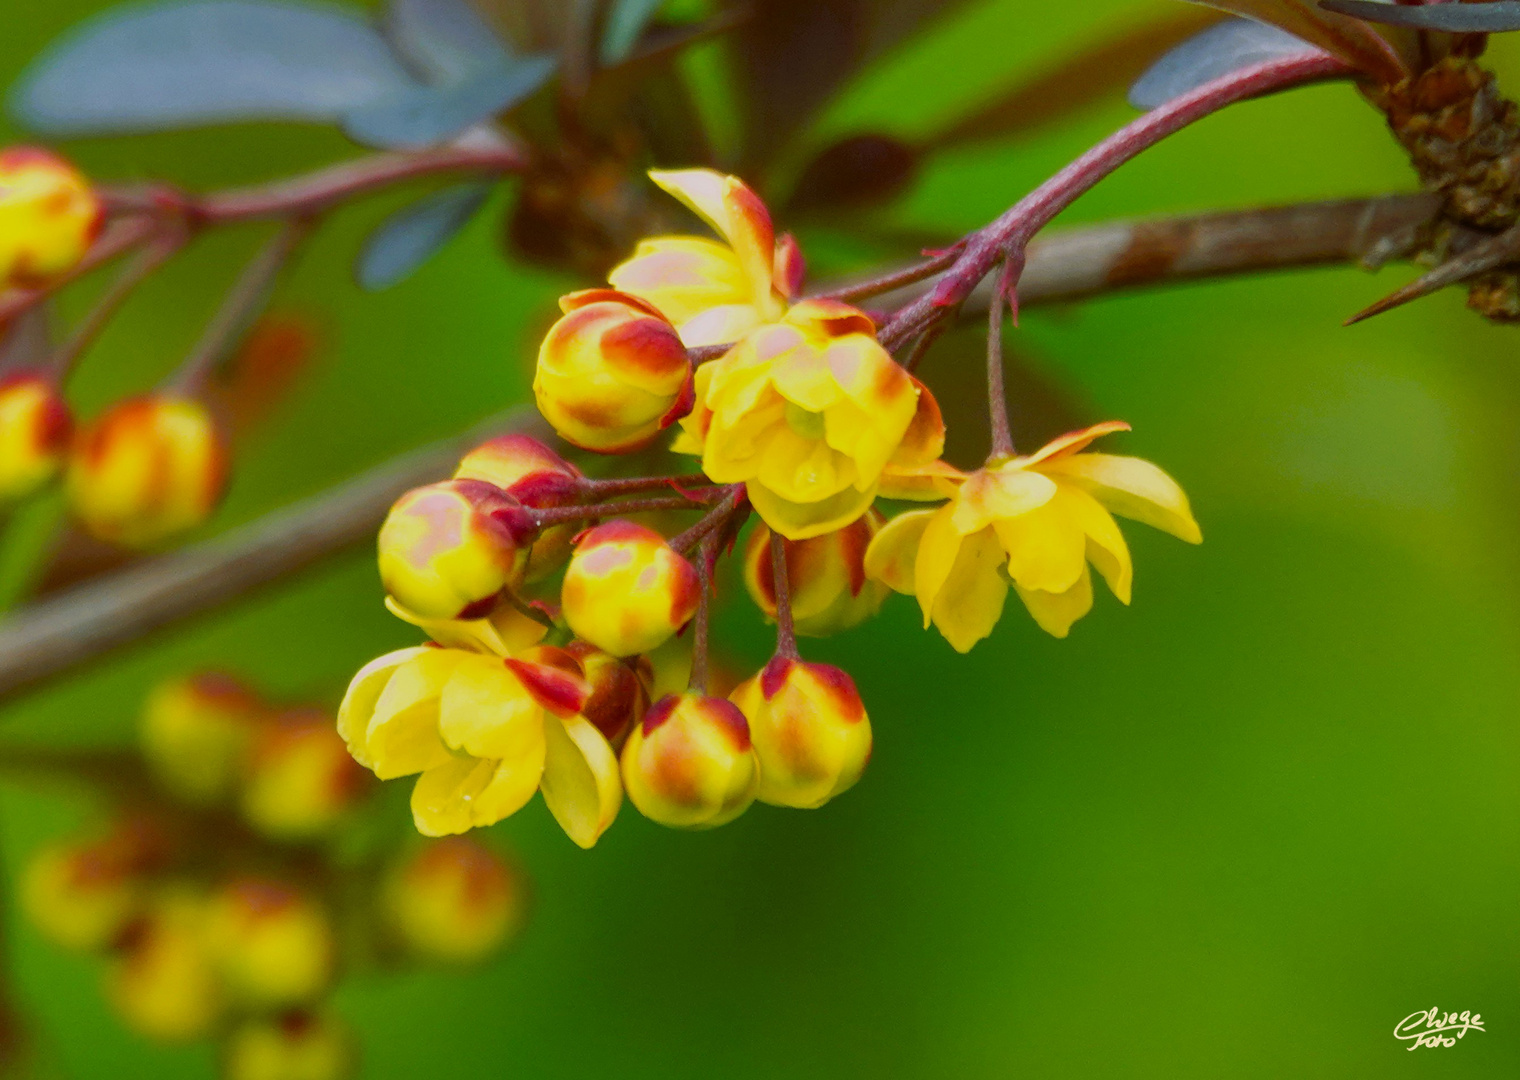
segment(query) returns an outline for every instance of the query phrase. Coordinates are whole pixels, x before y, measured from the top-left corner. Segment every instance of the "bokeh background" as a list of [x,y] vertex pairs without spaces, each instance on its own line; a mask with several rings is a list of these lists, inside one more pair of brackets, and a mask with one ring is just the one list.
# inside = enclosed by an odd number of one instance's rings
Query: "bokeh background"
[[[658,828],[630,810],[590,854],[570,844],[538,803],[495,829],[534,877],[535,918],[516,948],[479,971],[350,979],[336,1001],[364,1042],[366,1077],[692,1077],[1502,1077],[1520,1075],[1520,331],[1471,316],[1455,290],[1348,330],[1341,320],[1409,276],[1344,268],[1200,285],[1029,312],[1016,338],[1031,370],[1088,419],[1126,418],[1136,428],[1123,447],[1166,466],[1191,493],[1207,542],[1196,550],[1135,526],[1138,585],[1131,611],[1104,597],[1066,642],[1049,639],[1013,606],[994,636],[964,658],[918,626],[915,604],[899,596],[866,628],[808,650],[853,672],[870,707],[878,746],[866,780],[820,813],[757,808],[726,829],[693,835]],[[490,214],[412,280],[383,296],[358,292],[348,267],[364,231],[401,200],[381,197],[342,213],[320,237],[279,302],[316,320],[324,343],[316,371],[244,451],[218,529],[253,517],[525,397],[534,342],[569,280],[505,264]],[[167,635],[0,711],[6,739],[118,745],[130,741],[140,699],[156,680],[192,667],[228,667],[277,693],[335,700],[359,664],[416,636],[384,611],[372,557],[361,551],[228,611]],[[1408,189],[1413,179],[1378,117],[1347,87],[1332,85],[1247,104],[1189,130],[1111,178],[1069,213],[1067,222]],[[815,139],[860,130],[920,133],[1015,75],[1175,0],[986,0],[881,63],[830,109]],[[8,965],[60,1073],[81,1077],[210,1076],[211,1049],[156,1049],[127,1034],[99,997],[95,963],[58,953],[7,910]],[[80,372],[72,393],[84,415],[171,370],[258,236],[252,230],[210,237],[143,291]],[[353,152],[325,129],[249,127],[68,145],[94,175],[219,186],[310,167]],[[1016,145],[940,157],[893,216],[904,225],[956,232],[979,225],[1132,112],[1115,100]],[[0,845],[6,870],[89,814],[87,798],[10,778],[0,785]],[[102,2],[7,2],[0,37],[0,82],[10,82],[44,44]],[[1450,1049],[1409,1051],[1391,1036],[1398,1019],[1429,1006],[1482,1012],[1488,1028]],[[717,630],[738,669],[762,662],[771,634],[733,586]],[[1520,42],[1496,42],[1492,59],[1520,88]],[[53,508],[39,506],[11,524],[16,537],[41,537]],[[925,364],[931,385],[958,360],[946,351]]]

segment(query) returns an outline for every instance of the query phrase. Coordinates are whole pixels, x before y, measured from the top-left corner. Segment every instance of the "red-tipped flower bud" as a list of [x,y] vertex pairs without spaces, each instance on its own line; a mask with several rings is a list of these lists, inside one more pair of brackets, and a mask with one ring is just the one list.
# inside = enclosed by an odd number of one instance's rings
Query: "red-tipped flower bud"
[[[579,497],[583,480],[581,472],[542,443],[526,435],[508,434],[491,440],[474,449],[461,460],[454,478],[483,481],[494,485],[532,509],[542,509],[570,505]],[[569,556],[577,525],[566,523],[544,529],[532,544],[524,580],[529,584],[543,579],[561,567]]]
[[248,752],[240,805],[243,817],[259,832],[279,840],[304,840],[324,835],[340,823],[369,787],[370,775],[351,758],[331,716],[317,709],[296,709],[269,719],[262,725]]
[[488,847],[470,837],[458,836],[430,842],[391,871],[383,893],[384,909],[392,928],[408,950],[422,959],[454,963],[469,963],[487,959],[519,931],[526,915],[527,890],[519,872]]
[[73,429],[71,415],[52,376],[35,370],[14,371],[0,379],[0,504],[14,503],[31,495],[55,478],[63,467]]
[[629,656],[655,649],[679,630],[696,614],[701,584],[692,564],[672,550],[661,535],[651,529],[625,520],[614,520],[592,529],[581,538],[566,572],[562,593],[563,614],[571,629],[581,638],[615,656]]
[[491,484],[476,480],[452,480],[413,489],[396,502],[379,532],[379,572],[388,594],[414,614],[429,618],[478,618],[487,613],[502,590],[522,582],[532,525],[527,512],[518,501]]
[[849,675],[835,667],[776,657],[759,674],[737,687],[730,698],[745,714],[762,776],[757,797],[768,804],[802,808],[817,808],[855,784],[867,766],[872,748],[872,731],[864,706]]
[[159,781],[177,796],[196,803],[211,803],[230,796],[241,777],[248,748],[265,716],[265,708],[252,692],[228,675],[205,673],[163,683],[150,694],[141,720],[140,737],[144,756]]
[[105,976],[107,997],[128,1026],[150,1039],[167,1042],[187,1042],[208,1034],[225,1008],[223,990],[204,940],[204,900],[198,894],[176,887],[155,898],[142,918],[129,927]]
[[728,701],[695,693],[669,696],[654,704],[630,735],[621,755],[623,782],[629,798],[644,816],[671,827],[708,828],[725,824],[740,815],[754,799],[760,776],[743,712]]
[[624,453],[646,444],[690,408],[692,397],[692,367],[676,329],[656,308],[641,300],[607,288],[573,293],[560,300],[565,315],[549,330],[540,349],[534,389],[540,411],[562,438],[584,449],[607,453]]
[[284,1012],[278,1016],[245,1021],[230,1033],[225,1044],[222,1074],[223,1080],[343,1080],[353,1074],[356,1062],[353,1040],[347,1029],[330,1016],[298,1009]]
[[565,648],[579,663],[591,693],[579,713],[598,729],[614,748],[618,749],[633,725],[642,719],[649,704],[649,695],[633,661],[620,659],[584,641],[573,641]]
[[0,287],[32,288],[46,286],[78,265],[98,234],[103,218],[101,203],[86,179],[67,162],[45,150],[29,147],[13,147],[0,153]]
[[[866,576],[864,561],[865,550],[883,522],[881,515],[872,509],[847,527],[806,540],[787,542],[786,553],[791,606],[796,632],[807,636],[826,636],[850,629],[878,612],[889,590],[885,585]],[[752,532],[744,553],[744,580],[754,602],[773,621],[777,613],[770,530],[761,523]]]
[[120,402],[86,427],[76,441],[67,468],[66,484],[72,511],[87,530],[101,539],[130,547],[148,547],[202,524],[212,513],[224,492],[227,475],[227,449],[219,428],[206,408],[194,399],[166,394],[153,394]]
[[19,888],[20,907],[44,936],[64,948],[82,951],[97,951],[113,943],[141,910],[146,898],[148,875],[162,866],[167,853],[165,837],[151,821],[134,818],[121,821],[105,836],[88,842],[68,842],[45,847],[32,857],[22,875]]
[[278,1007],[310,1000],[328,987],[334,974],[335,944],[331,926],[325,910],[295,888],[277,880],[246,878],[224,884],[208,899],[205,915],[205,939],[214,963],[230,994],[239,1001],[254,1008]]

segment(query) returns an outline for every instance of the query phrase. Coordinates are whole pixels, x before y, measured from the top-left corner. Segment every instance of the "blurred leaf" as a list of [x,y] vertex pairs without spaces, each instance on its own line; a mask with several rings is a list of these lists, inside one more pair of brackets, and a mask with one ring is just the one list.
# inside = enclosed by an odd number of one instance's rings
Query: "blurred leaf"
[[650,21],[665,0],[614,0],[606,19],[601,42],[600,54],[602,62],[609,65],[615,64],[627,58]]
[[81,25],[45,52],[21,79],[10,98],[13,114],[28,128],[53,135],[126,132],[255,119],[330,120],[404,89],[412,82],[382,37],[361,15],[334,8],[250,0],[164,4],[107,13]]
[[730,57],[736,69],[745,142],[741,171],[758,178],[765,166],[820,109],[867,64],[934,21],[965,5],[968,0],[755,0],[754,13],[736,32]]
[[1520,3],[1515,0],[1483,0],[1479,2],[1453,3],[1414,7],[1360,0],[1320,0],[1320,8],[1370,22],[1458,33],[1488,33],[1520,30]]
[[416,148],[444,142],[514,106],[542,87],[556,69],[556,59],[546,56],[531,56],[509,61],[505,66],[486,69],[452,84],[412,88],[377,103],[350,112],[342,119],[345,132],[353,139],[367,145],[392,148]]
[[492,188],[491,183],[481,182],[453,186],[425,197],[391,216],[370,234],[357,261],[355,271],[359,284],[366,289],[379,290],[393,286],[409,276],[459,232],[482,207]]
[[1276,26],[1343,59],[1358,69],[1392,84],[1416,68],[1422,55],[1419,38],[1409,30],[1391,27],[1379,32],[1361,21],[1315,7],[1313,0],[1190,0],[1227,12]]
[[913,181],[918,172],[919,156],[915,148],[889,135],[863,134],[842,139],[823,150],[805,166],[797,181],[787,205],[788,212],[806,212],[840,208],[856,208],[886,201],[899,194]]
[[391,0],[384,25],[396,51],[432,83],[456,81],[481,69],[505,66],[511,56],[491,29],[467,0]]
[[1136,108],[1144,110],[1154,109],[1213,80],[1254,64],[1298,53],[1322,51],[1282,29],[1248,19],[1232,19],[1206,30],[1173,49],[1141,76],[1130,90],[1129,101]]
[[1107,37],[1063,60],[1040,76],[1018,83],[922,142],[925,150],[1010,138],[1048,124],[1109,97],[1122,94],[1133,80],[1170,49],[1225,17],[1215,12],[1179,9]]

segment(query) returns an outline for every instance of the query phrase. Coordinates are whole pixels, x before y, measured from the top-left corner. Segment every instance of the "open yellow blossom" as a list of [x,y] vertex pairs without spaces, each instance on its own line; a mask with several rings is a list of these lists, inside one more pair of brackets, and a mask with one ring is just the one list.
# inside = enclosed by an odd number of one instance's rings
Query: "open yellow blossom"
[[928,628],[932,620],[952,646],[963,653],[989,634],[1000,617],[1010,582],[1038,624],[1055,637],[1066,637],[1072,624],[1091,609],[1093,594],[1089,564],[1096,567],[1118,599],[1130,603],[1133,563],[1113,513],[1151,525],[1193,544],[1202,539],[1183,490],[1157,466],[1136,458],[1082,452],[1094,439],[1129,427],[1114,421],[1062,436],[1036,453],[992,463],[969,476],[940,465],[912,478],[917,483],[927,478],[949,501],[942,507],[900,514],[877,534],[866,554],[867,572],[899,592],[917,596]]
[[696,372],[696,403],[672,449],[702,456],[702,471],[716,483],[746,483],[750,502],[768,526],[788,539],[801,540],[842,528],[863,515],[874,499],[886,467],[914,467],[932,462],[943,449],[944,427],[931,394],[890,357],[876,340],[874,324],[864,313],[841,303],[815,300],[798,303],[781,320],[755,330],[721,358],[702,365]]
[[339,710],[337,725],[354,758],[382,779],[418,774],[411,801],[416,828],[426,836],[451,835],[494,823],[516,812],[540,789],[548,808],[572,841],[591,848],[615,817],[622,798],[617,757],[601,732],[580,714],[589,694],[576,660],[565,651],[536,645],[546,628],[512,611],[475,621],[420,619],[389,601],[393,613],[424,628],[442,648],[424,646],[398,650],[369,663],[354,678]]
[[653,181],[696,213],[719,234],[723,242],[692,236],[663,236],[640,241],[632,257],[613,269],[608,278],[613,287],[651,303],[674,324],[687,348],[735,342],[759,325],[779,319],[801,287],[802,265],[800,252],[789,235],[777,243],[768,211],[757,195],[739,179],[706,169],[649,172]]

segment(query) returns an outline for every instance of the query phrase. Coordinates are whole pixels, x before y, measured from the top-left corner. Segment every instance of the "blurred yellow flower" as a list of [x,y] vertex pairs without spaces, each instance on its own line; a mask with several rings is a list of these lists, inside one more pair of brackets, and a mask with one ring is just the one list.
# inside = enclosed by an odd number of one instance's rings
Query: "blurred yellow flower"
[[866,559],[868,573],[897,591],[918,597],[927,628],[932,620],[952,646],[963,653],[991,632],[1001,615],[1010,581],[1037,624],[1056,637],[1066,637],[1072,624],[1091,609],[1093,595],[1089,563],[1097,568],[1116,597],[1128,605],[1133,581],[1130,553],[1112,514],[1144,522],[1194,544],[1202,539],[1183,490],[1163,471],[1142,459],[1082,452],[1094,439],[1129,427],[1121,422],[1110,422],[1062,436],[1034,454],[995,462],[967,476],[944,467],[924,471],[947,503],[939,508],[904,513],[891,521],[873,540]]

